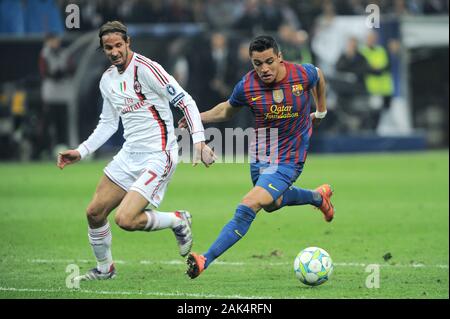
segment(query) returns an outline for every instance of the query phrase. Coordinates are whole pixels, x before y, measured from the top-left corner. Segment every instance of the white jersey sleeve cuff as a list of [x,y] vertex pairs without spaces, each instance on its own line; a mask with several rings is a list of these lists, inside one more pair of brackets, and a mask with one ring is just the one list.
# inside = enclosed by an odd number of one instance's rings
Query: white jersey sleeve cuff
[[89,155],[89,151],[87,147],[83,144],[79,144],[81,145],[76,149],[79,153],[81,157],[81,159],[82,159],[88,155]]
[[205,139],[204,132],[203,131],[199,132],[192,133],[191,137],[192,135],[193,144],[194,144],[205,141]]

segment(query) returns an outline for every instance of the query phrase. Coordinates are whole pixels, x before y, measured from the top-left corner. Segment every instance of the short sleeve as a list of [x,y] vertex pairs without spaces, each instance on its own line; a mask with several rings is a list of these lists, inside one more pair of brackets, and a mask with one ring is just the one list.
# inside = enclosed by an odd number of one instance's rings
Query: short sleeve
[[318,70],[314,65],[310,64],[302,64],[303,67],[306,73],[308,82],[309,83],[309,87],[312,88],[318,83],[319,79],[319,75]]
[[229,102],[231,106],[236,107],[242,107],[247,105],[248,104],[245,96],[244,88],[245,76],[234,88],[232,94],[229,99]]

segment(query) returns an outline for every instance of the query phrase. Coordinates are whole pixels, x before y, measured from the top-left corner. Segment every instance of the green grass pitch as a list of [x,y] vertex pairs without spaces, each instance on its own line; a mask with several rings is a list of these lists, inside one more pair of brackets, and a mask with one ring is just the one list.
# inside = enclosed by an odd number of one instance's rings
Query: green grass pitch
[[[333,201],[337,210],[335,219],[331,224],[325,223],[319,211],[307,206],[286,208],[271,214],[261,212],[244,238],[222,256],[196,280],[186,277],[184,260],[179,255],[173,234],[169,231],[129,233],[119,229],[110,217],[113,235],[113,255],[119,275],[112,281],[82,282],[79,289],[66,288],[67,266],[75,263],[83,273],[95,264],[87,238],[87,227],[84,210],[89,202],[106,162],[83,162],[60,171],[54,164],[0,164],[0,298],[276,298],[449,298],[449,206],[448,151],[421,153],[346,155],[310,155],[297,185],[311,189],[325,182],[332,184],[335,191]],[[203,253],[215,239],[226,222],[231,218],[238,203],[251,187],[248,164],[218,164],[208,169],[179,164],[160,210],[188,209],[193,215],[194,251]],[[306,287],[295,278],[292,262],[299,251],[307,246],[320,246],[329,252],[335,264],[335,270],[329,281],[318,287]],[[366,280],[372,273],[365,270],[368,264],[379,264],[379,288],[366,288]],[[382,258],[389,253],[392,258]]]

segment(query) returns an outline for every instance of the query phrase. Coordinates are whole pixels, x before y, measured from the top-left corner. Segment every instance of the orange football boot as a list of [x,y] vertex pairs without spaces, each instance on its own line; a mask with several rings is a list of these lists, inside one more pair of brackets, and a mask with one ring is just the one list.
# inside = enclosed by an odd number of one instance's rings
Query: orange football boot
[[318,209],[320,209],[324,215],[324,217],[327,222],[331,222],[334,216],[335,210],[331,202],[331,196],[333,195],[333,191],[330,185],[328,184],[324,184],[315,189],[315,191],[319,192],[321,194],[322,198],[323,199],[322,204]]
[[197,277],[203,272],[206,259],[203,255],[198,255],[195,253],[190,253],[187,258],[187,262],[188,268],[186,272],[187,275],[192,279],[196,278]]

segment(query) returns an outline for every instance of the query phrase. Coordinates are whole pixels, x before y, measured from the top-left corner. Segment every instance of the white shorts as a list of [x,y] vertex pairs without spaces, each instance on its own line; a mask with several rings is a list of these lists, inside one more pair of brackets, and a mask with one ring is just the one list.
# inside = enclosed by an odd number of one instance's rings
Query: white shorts
[[176,150],[172,151],[167,151],[148,153],[128,152],[121,150],[105,168],[104,174],[116,184],[126,191],[136,191],[145,197],[156,209],[162,201],[169,182],[176,168],[178,161],[178,153]]

